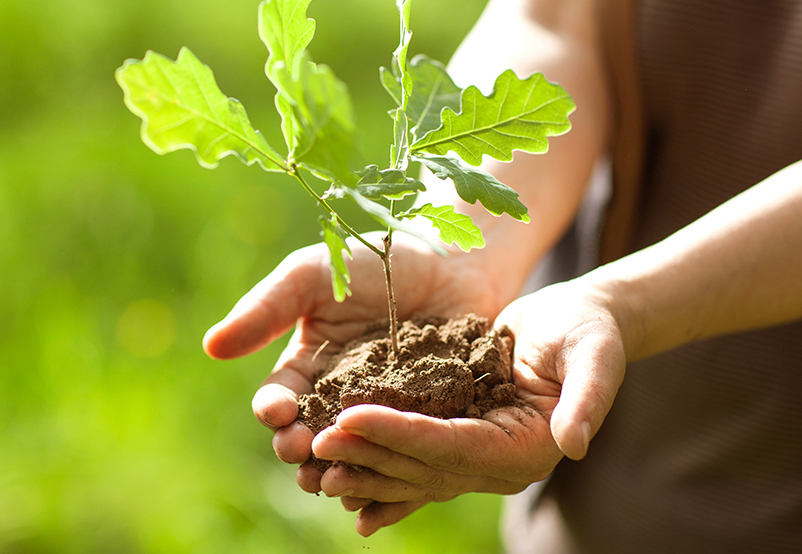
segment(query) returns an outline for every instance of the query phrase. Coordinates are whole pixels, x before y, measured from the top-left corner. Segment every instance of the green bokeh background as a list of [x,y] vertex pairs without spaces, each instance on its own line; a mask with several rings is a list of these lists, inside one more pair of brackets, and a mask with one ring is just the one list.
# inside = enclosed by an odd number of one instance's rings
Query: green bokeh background
[[[291,181],[225,160],[216,171],[201,170],[187,150],[160,158],[139,141],[139,120],[126,110],[112,73],[127,58],[141,58],[149,48],[173,57],[184,44],[214,69],[222,91],[243,101],[253,122],[277,145],[278,120],[271,111],[273,90],[262,73],[266,53],[256,33],[256,0],[77,0],[1,0],[0,5],[0,553],[349,553],[359,551],[402,553],[496,553],[499,498],[474,494],[427,508],[369,539],[360,538],[337,500],[304,494],[294,483],[294,469],[275,460],[268,431],[257,424],[250,411],[251,396],[277,359],[281,343],[241,361],[217,362],[206,358],[199,345],[204,332],[290,251],[318,240],[315,207]],[[378,66],[387,65],[399,32],[393,0],[314,0],[309,13],[318,20],[318,33],[310,48],[316,61],[329,64],[352,89],[367,159],[386,160],[393,125],[385,113],[392,105],[378,84]],[[486,0],[438,0],[414,5],[412,50],[446,61],[480,13]]]

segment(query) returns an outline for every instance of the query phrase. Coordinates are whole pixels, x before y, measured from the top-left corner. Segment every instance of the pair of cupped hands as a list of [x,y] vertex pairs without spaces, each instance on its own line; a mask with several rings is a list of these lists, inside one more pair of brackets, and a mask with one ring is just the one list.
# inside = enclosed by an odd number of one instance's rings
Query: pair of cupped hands
[[[358,511],[356,530],[365,537],[400,520],[427,503],[445,501],[467,492],[515,493],[548,476],[563,456],[580,460],[610,408],[624,375],[625,357],[620,329],[604,289],[582,278],[543,289],[506,305],[482,258],[469,255],[441,257],[423,245],[399,236],[393,247],[394,288],[401,320],[417,312],[450,316],[472,312],[510,328],[515,336],[513,379],[519,395],[532,409],[505,407],[488,412],[482,419],[438,419],[375,405],[354,406],[343,411],[335,424],[315,436],[298,420],[298,395],[312,392],[314,371],[324,365],[328,356],[361,333],[367,324],[386,316],[386,292],[380,259],[366,249],[354,247],[350,265],[352,297],[338,304],[331,294],[327,247],[320,244],[293,252],[269,275],[239,301],[227,317],[208,331],[203,348],[215,359],[233,358],[256,352],[294,327],[294,332],[272,373],[255,395],[252,408],[258,420],[274,431],[273,446],[279,459],[298,465],[297,482],[303,490],[340,498],[345,510]],[[335,464],[323,474],[307,462],[312,452],[318,458],[345,462],[368,469],[358,472],[343,464]],[[314,359],[316,353],[327,340],[330,344]]]

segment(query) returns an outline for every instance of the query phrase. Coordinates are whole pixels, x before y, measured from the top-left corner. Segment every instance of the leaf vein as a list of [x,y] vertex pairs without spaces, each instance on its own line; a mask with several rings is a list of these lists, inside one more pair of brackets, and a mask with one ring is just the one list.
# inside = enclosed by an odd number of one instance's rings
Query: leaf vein
[[[476,115],[478,110],[474,109],[472,115],[473,122],[471,128],[466,131],[453,134],[449,134],[441,139],[435,140],[433,139],[422,144],[412,145],[413,152],[423,148],[450,142],[455,142],[460,139],[485,132],[492,131],[499,127],[503,127],[517,121],[524,123],[537,123],[540,121],[532,121],[525,119],[527,117],[558,101],[566,98],[562,96],[547,101],[532,109],[512,117],[497,121],[480,127],[476,125]],[[453,127],[449,123],[449,132]],[[458,117],[455,113],[454,117]],[[553,124],[561,124],[556,122]]]
[[[147,85],[136,79],[131,79],[134,83],[145,89],[150,89],[155,95],[198,118],[217,127],[224,132],[230,132],[230,130],[217,120],[211,119],[204,114],[187,106],[184,98],[178,98],[182,103],[177,103],[174,99],[159,90]],[[231,133],[232,136],[247,145],[252,147],[261,157],[274,164],[285,171],[284,160],[275,160],[266,152],[241,135],[236,133]],[[160,72],[164,72],[159,68]]]
[[154,130],[153,133],[154,135],[158,135],[162,134],[179,127],[193,119],[191,114],[189,114],[179,120],[172,122],[169,124],[163,125]]

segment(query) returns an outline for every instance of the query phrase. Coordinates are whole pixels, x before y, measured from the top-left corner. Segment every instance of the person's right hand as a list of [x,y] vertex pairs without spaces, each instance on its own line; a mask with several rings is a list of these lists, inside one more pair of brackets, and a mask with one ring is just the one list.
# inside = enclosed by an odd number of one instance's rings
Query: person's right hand
[[[348,262],[353,295],[341,303],[335,301],[331,290],[328,249],[322,243],[291,253],[278,267],[239,301],[227,317],[208,331],[204,339],[204,348],[211,357],[219,359],[233,358],[256,352],[278,338],[295,325],[296,329],[273,371],[253,399],[254,414],[266,426],[276,431],[273,444],[278,457],[288,463],[304,463],[311,454],[312,432],[297,421],[299,395],[312,392],[314,374],[325,366],[328,358],[348,342],[361,334],[367,325],[388,315],[385,279],[380,259],[360,243],[348,241],[354,257]],[[509,299],[503,297],[490,274],[490,265],[477,252],[465,257],[458,253],[445,258],[435,253],[419,240],[403,235],[396,235],[391,251],[395,293],[399,319],[405,319],[417,312],[447,316],[470,312],[493,319]],[[299,474],[299,485],[311,492],[318,492],[320,475],[306,467]],[[381,234],[369,235],[375,244],[380,244]],[[328,345],[315,358],[315,353],[328,341]]]
[[515,337],[512,376],[521,405],[501,407],[485,413],[481,419],[459,418],[444,420],[376,405],[354,405],[340,413],[335,424],[321,431],[313,441],[313,453],[321,459],[345,462],[328,470],[320,481],[322,491],[331,496],[341,496],[344,508],[360,512],[356,522],[357,531],[366,536],[385,526],[392,525],[429,502],[443,502],[469,492],[514,494],[549,475],[564,455],[576,460],[584,458],[590,442],[610,409],[625,372],[626,358],[620,322],[626,317],[616,306],[617,298],[592,280],[581,278],[571,282],[557,284],[516,300],[502,311],[494,325],[507,327]]

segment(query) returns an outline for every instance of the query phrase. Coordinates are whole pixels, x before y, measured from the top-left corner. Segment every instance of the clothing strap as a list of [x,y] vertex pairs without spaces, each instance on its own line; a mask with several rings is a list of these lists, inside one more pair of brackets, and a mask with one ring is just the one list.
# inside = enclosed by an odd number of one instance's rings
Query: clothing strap
[[601,36],[605,59],[611,81],[614,98],[614,130],[611,148],[613,192],[608,206],[600,239],[600,263],[608,263],[629,253],[637,217],[645,142],[645,127],[643,119],[643,102],[636,55],[636,0],[598,0]]

